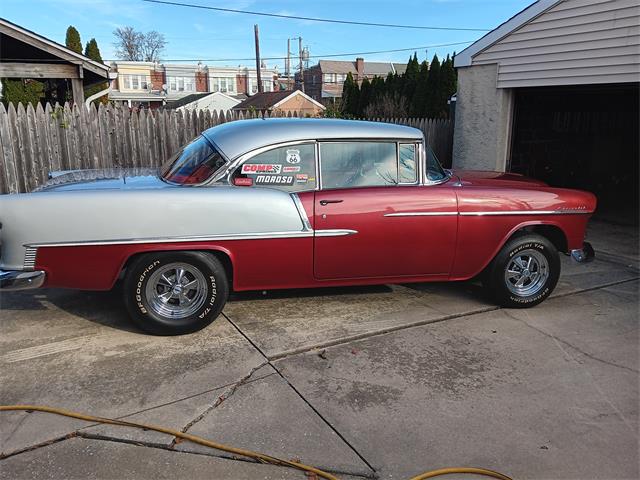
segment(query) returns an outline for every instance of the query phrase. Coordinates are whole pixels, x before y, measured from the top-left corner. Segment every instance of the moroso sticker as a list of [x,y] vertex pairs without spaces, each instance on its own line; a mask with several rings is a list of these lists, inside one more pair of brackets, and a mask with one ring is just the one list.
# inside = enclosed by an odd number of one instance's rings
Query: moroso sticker
[[286,159],[287,163],[293,164],[297,164],[300,163],[301,159],[300,158],[300,154],[299,150],[291,149],[286,151]]
[[257,175],[255,182],[257,184],[269,184],[288,185],[292,185],[294,182],[294,177],[289,175]]
[[284,166],[282,170],[283,173],[286,173],[299,172],[301,168],[300,166]]
[[308,174],[296,174],[296,182],[301,183],[306,183],[308,180]]
[[241,173],[246,174],[254,174],[258,173],[269,174],[280,174],[282,169],[282,165],[278,164],[244,164],[242,167]]

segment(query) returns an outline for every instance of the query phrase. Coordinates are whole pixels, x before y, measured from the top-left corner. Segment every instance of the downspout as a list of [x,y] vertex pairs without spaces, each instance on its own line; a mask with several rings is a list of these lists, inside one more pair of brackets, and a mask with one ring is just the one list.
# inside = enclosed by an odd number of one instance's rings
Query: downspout
[[109,86],[109,87],[93,95],[92,95],[85,100],[85,104],[87,108],[89,108],[92,101],[97,99],[105,95],[108,95],[111,90],[111,86]]

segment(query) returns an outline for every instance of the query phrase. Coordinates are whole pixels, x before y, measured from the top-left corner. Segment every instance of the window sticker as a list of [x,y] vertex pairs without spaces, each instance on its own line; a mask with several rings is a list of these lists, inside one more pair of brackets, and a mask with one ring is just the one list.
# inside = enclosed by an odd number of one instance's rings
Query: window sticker
[[307,183],[307,182],[309,178],[308,174],[296,174],[295,178],[297,183]]
[[296,149],[290,149],[286,151],[286,159],[287,163],[292,164],[299,164],[301,160],[300,157],[300,151]]
[[278,164],[243,164],[241,173],[246,174],[253,174],[257,173],[270,174],[280,174],[282,170],[282,165]]
[[263,184],[286,185],[293,185],[294,181],[294,177],[290,175],[264,175],[260,174],[262,175],[257,175],[255,182],[257,184]]
[[302,169],[301,168],[300,166],[284,166],[282,171],[284,172],[282,173],[289,173],[298,172]]

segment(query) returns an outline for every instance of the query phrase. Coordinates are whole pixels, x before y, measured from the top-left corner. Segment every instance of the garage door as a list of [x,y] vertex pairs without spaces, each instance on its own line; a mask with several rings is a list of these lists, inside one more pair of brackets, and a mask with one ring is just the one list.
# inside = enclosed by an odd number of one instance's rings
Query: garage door
[[510,170],[540,179],[554,186],[584,189],[594,192],[599,197],[599,215],[637,223],[638,217],[639,149],[638,94],[639,84],[519,89],[515,91],[514,119],[510,163]]

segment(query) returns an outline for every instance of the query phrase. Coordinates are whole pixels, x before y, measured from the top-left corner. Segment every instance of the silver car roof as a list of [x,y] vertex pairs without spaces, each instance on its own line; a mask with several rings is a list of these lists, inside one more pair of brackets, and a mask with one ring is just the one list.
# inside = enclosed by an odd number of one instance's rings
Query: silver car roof
[[244,154],[259,148],[280,143],[309,140],[385,139],[423,140],[423,134],[419,129],[401,125],[377,122],[331,119],[273,118],[271,119],[257,119],[236,121],[219,125],[205,131],[203,135],[217,146],[228,159],[232,160]]

